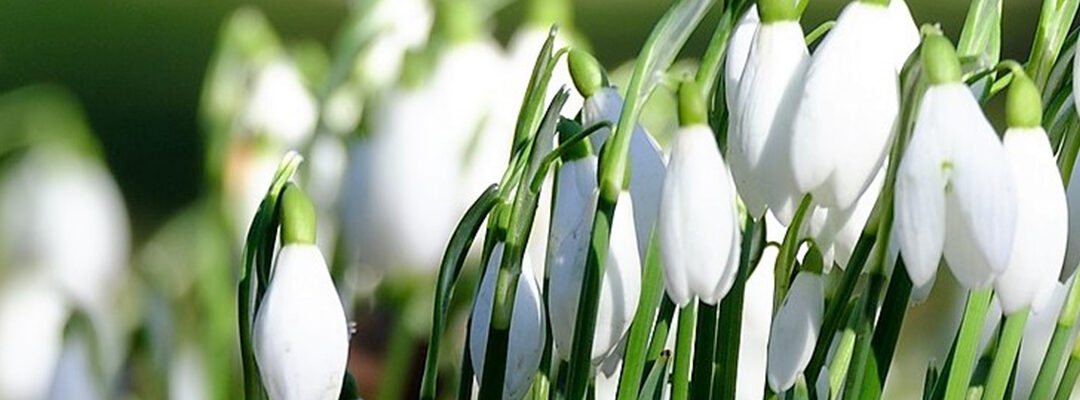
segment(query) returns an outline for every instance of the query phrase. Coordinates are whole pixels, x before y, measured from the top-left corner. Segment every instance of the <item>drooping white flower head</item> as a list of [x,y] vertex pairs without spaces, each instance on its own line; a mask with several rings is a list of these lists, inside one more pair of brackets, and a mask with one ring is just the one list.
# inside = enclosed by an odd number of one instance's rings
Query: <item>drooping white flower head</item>
[[794,384],[796,379],[810,361],[821,325],[824,311],[824,300],[825,278],[820,274],[809,271],[802,271],[797,274],[791,287],[773,322],[769,337],[767,379],[770,388],[777,392],[791,388]]
[[315,210],[310,201],[296,186],[288,183],[281,196],[282,223],[281,232],[283,245],[276,258],[270,281],[256,313],[252,334],[255,356],[263,383],[271,400],[335,399],[339,396],[348,357],[349,337],[345,314],[321,251],[314,245],[316,222]]
[[756,4],[753,4],[740,19],[734,28],[728,41],[728,48],[726,52],[725,69],[725,99],[729,110],[733,109],[740,80],[749,55],[753,39],[760,24],[760,20]]
[[[643,256],[647,249],[649,237],[655,223],[659,207],[661,186],[665,172],[665,158],[657,142],[640,124],[636,124],[630,139],[629,157],[630,167],[630,184],[629,191],[634,203],[634,218],[636,229],[638,252]],[[584,125],[588,126],[605,121],[617,123],[623,106],[623,99],[615,87],[609,86],[587,89],[582,88],[579,80],[575,77],[575,83],[586,98],[581,112]],[[592,134],[589,138],[594,149],[600,149],[611,134],[610,129],[604,128]]]
[[813,238],[815,244],[821,252],[826,271],[835,263],[841,268],[845,268],[852,254],[856,244],[876,203],[884,182],[886,171],[883,166],[877,173],[867,189],[851,207],[844,209],[819,207],[815,208],[804,226],[806,237]]
[[715,304],[727,294],[737,273],[740,250],[740,234],[734,185],[724,160],[719,151],[713,131],[705,123],[704,103],[697,85],[684,83],[680,89],[680,112],[684,125],[677,131],[666,176],[663,184],[657,226],[657,235],[668,296],[681,307],[690,303],[695,297],[708,304]]
[[1005,132],[1004,146],[1015,181],[1017,206],[1016,233],[1007,269],[995,281],[995,290],[1005,315],[1030,307],[1034,310],[1040,310],[1056,284],[1061,271],[1068,233],[1068,209],[1064,187],[1046,133],[1040,125],[1042,117],[1039,92],[1029,78],[1018,72],[1014,72],[1014,77],[1009,89],[1006,110],[1009,127]]
[[[794,120],[791,152],[795,179],[800,191],[812,193],[815,201],[826,207],[849,209],[868,186],[880,168],[888,151],[899,109],[900,98],[898,72],[906,58],[918,43],[918,32],[910,17],[897,23],[889,6],[863,1],[856,1],[848,4],[837,20],[837,24],[825,38],[815,52],[806,73],[806,81]],[[902,4],[903,0],[893,0],[891,4]],[[908,47],[897,48],[897,43]]]
[[0,357],[5,361],[0,364],[0,399],[43,399],[47,397],[51,382],[62,351],[64,327],[70,312],[70,307],[47,275],[38,271],[22,271],[14,274],[5,274],[5,281],[0,287]]
[[770,1],[758,3],[762,24],[756,31],[736,93],[734,104],[730,107],[731,117],[727,139],[728,159],[737,188],[750,213],[756,217],[762,216],[767,206],[782,224],[790,223],[800,197],[794,181],[790,156],[791,124],[796,108],[806,68],[809,62],[809,55],[794,5],[782,0]]
[[960,82],[960,66],[951,43],[941,35],[930,35],[923,41],[922,56],[931,84],[924,95],[909,144],[899,166],[895,190],[895,230],[902,255],[914,286],[920,286],[933,278],[942,254],[957,280],[967,288],[985,287],[1008,266],[1015,233],[1017,208],[1015,189],[1005,150],[969,89]]
[[[565,361],[570,357],[579,298],[598,192],[596,177],[597,157],[588,154],[588,147],[583,144],[584,153],[571,160],[565,160],[558,172],[558,183],[552,217],[547,260],[550,271],[549,315],[556,353]],[[597,313],[597,321],[592,351],[592,362],[595,367],[613,352],[628,331],[640,296],[641,270],[633,219],[633,202],[629,195],[622,195],[615,213]]]
[[376,0],[373,4],[369,5],[363,23],[369,24],[374,37],[356,58],[366,85],[378,88],[389,86],[398,78],[406,52],[419,48],[427,41],[434,17],[429,2],[424,0]]
[[270,137],[272,141],[290,149],[299,148],[314,134],[317,112],[316,101],[304,85],[303,79],[292,63],[286,59],[280,57],[261,69],[256,76],[252,90],[240,118],[241,130]]
[[[543,305],[539,287],[534,279],[530,259],[524,258],[522,265],[522,270],[518,279],[506,357],[506,368],[502,398],[513,400],[521,399],[528,391],[539,366],[546,336]],[[483,381],[485,357],[498,271],[504,250],[504,243],[497,243],[492,250],[475,299],[470,328],[469,348],[471,361],[478,380]]]
[[121,192],[105,166],[98,161],[68,148],[42,146],[31,150],[15,163],[0,186],[0,254],[4,255],[1,265],[43,271],[64,294],[86,309],[97,309],[106,305],[113,286],[122,278],[130,249],[130,234],[126,212]]

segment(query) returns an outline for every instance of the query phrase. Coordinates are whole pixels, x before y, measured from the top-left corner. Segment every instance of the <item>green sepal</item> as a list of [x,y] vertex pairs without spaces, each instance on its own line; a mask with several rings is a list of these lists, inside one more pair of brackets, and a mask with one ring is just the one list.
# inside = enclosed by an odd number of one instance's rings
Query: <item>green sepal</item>
[[284,187],[281,197],[281,232],[283,244],[315,244],[317,218],[314,206],[309,198],[295,183],[289,182]]
[[588,52],[578,49],[570,49],[568,56],[568,68],[574,84],[579,93],[585,98],[590,97],[600,89],[609,85],[608,81],[598,61]]
[[681,83],[678,92],[679,101],[678,112],[680,126],[685,126],[705,124],[707,121],[707,108],[699,85],[691,80],[686,80]]
[[1033,81],[1024,73],[1020,70],[1015,70],[1013,74],[1013,78],[1009,86],[1006,101],[1006,121],[1008,127],[1025,128],[1035,128],[1041,126],[1042,114],[1041,96]]
[[790,0],[758,0],[758,10],[760,18],[763,24],[768,24],[777,22],[792,21],[797,21],[799,18],[799,11],[796,3]]
[[936,85],[962,82],[962,69],[954,45],[944,36],[938,32],[931,32],[924,37],[921,49],[921,56],[930,84]]

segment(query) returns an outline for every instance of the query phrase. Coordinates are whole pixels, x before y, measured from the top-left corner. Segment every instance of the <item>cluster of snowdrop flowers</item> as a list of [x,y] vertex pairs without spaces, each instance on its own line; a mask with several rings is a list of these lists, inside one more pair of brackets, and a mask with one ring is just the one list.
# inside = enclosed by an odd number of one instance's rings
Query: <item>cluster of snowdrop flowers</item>
[[[515,127],[527,126],[532,143],[514,142],[509,165],[494,189],[505,201],[478,199],[473,207],[488,203],[485,255],[484,276],[473,310],[469,345],[477,375],[480,396],[575,398],[619,370],[616,398],[756,398],[763,392],[798,398],[856,398],[921,376],[907,394],[944,392],[946,398],[985,392],[985,398],[1001,399],[1010,385],[1023,389],[1018,398],[1045,398],[1055,388],[1080,299],[1080,289],[1054,297],[1072,285],[1074,216],[1070,172],[1078,141],[1042,111],[1046,100],[1068,98],[1068,61],[1057,60],[1064,35],[1076,11],[1074,6],[1046,3],[1032,60],[1025,66],[1009,60],[993,65],[1000,50],[1000,1],[974,0],[957,50],[936,25],[917,26],[904,0],[855,0],[846,5],[835,20],[806,35],[800,21],[803,4],[786,0],[724,1],[719,25],[694,77],[662,77],[710,2],[688,0],[675,3],[645,45],[625,93],[614,87],[595,59],[577,47],[566,52],[570,74],[583,102],[579,110],[558,97],[528,96]],[[667,90],[678,81],[679,127],[666,150],[636,121],[658,81]],[[945,352],[935,342],[894,358],[898,342],[918,347],[918,340],[898,338],[927,323],[955,338]],[[1027,314],[1058,320],[1049,346],[1023,342]],[[1026,354],[1043,351],[1037,373],[1010,374],[1022,343]],[[990,99],[1005,99],[1005,130],[999,135],[982,109]],[[1057,397],[1063,399],[1080,371],[1080,357],[1071,357]],[[555,77],[559,55],[546,46],[536,66]],[[521,261],[523,250],[538,240],[547,246],[546,258]],[[743,309],[767,313],[766,321],[742,330]],[[555,185],[539,186],[548,170],[524,160],[551,162]],[[525,331],[548,329],[553,346],[517,327],[519,311]],[[979,355],[993,362],[986,374],[974,373]],[[466,216],[453,234],[458,237],[479,218]],[[551,191],[550,217],[535,205]],[[548,155],[529,153],[550,148],[557,129],[560,142]],[[549,94],[553,87],[536,86],[533,78],[528,90]],[[541,264],[547,269],[532,282],[526,277]],[[546,113],[533,102],[542,98],[552,102]],[[733,362],[764,367],[737,371]],[[1053,100],[1054,111],[1069,107],[1068,101]],[[443,259],[445,263],[456,252],[453,239]],[[424,394],[434,392],[432,380],[425,376]],[[492,361],[506,368],[492,378]],[[534,232],[550,218],[547,234]],[[950,276],[934,286],[941,272]]]

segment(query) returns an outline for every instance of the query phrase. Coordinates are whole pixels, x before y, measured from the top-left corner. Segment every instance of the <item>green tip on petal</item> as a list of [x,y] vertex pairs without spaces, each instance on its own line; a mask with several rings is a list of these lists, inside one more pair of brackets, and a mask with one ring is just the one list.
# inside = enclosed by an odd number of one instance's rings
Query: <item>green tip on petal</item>
[[946,37],[938,33],[929,33],[924,37],[921,49],[921,57],[931,85],[934,85],[961,82],[962,71],[958,57],[954,46]]
[[1022,71],[1018,70],[1013,72],[1013,77],[1008,90],[1006,102],[1006,122],[1009,127],[1026,128],[1040,127],[1043,113],[1040,94],[1033,81]]
[[879,6],[888,7],[890,3],[890,0],[858,0],[861,2],[867,4],[877,5]]
[[583,97],[587,98],[596,92],[601,88],[607,86],[607,82],[602,69],[599,63],[592,55],[585,51],[577,49],[571,49],[568,55],[568,67],[574,84],[578,91]]
[[293,182],[288,182],[282,191],[280,206],[281,214],[281,232],[283,244],[314,244],[316,235],[316,215],[314,206],[306,194],[297,186]]
[[797,21],[799,18],[796,2],[791,0],[757,0],[758,10],[761,21],[765,24],[776,22],[791,21]]
[[707,108],[699,85],[695,82],[691,80],[687,80],[681,83],[678,93],[679,99],[679,103],[678,112],[680,125],[685,126],[705,124],[707,120]]

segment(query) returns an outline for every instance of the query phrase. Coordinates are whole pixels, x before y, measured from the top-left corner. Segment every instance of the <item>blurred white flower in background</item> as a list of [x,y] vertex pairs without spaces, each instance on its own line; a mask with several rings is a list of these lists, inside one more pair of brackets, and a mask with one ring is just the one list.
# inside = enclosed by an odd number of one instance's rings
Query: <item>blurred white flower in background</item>
[[300,74],[288,59],[278,58],[260,70],[256,76],[250,95],[240,116],[238,131],[258,135],[267,135],[271,141],[289,149],[296,149],[306,143],[314,133],[318,110],[315,100],[306,87]]
[[430,2],[425,0],[376,0],[367,2],[361,2],[360,7],[371,7],[363,12],[358,13],[364,20],[363,27],[370,30],[373,36],[358,56],[356,69],[360,70],[361,84],[375,88],[385,88],[390,86],[399,78],[406,52],[418,49],[427,42],[434,17]]
[[43,399],[47,396],[56,367],[59,363],[63,342],[63,332],[70,310],[62,295],[56,290],[55,285],[45,274],[28,271],[20,276],[6,275],[4,284],[0,286],[0,358],[5,361],[0,363],[0,399]]

